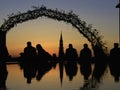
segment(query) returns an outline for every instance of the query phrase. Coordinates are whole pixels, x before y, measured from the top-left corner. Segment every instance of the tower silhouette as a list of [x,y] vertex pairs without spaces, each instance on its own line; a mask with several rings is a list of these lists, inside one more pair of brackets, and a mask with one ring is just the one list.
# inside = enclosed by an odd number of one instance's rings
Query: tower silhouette
[[64,50],[63,43],[62,32],[61,33],[59,43],[59,58],[63,58],[64,56]]

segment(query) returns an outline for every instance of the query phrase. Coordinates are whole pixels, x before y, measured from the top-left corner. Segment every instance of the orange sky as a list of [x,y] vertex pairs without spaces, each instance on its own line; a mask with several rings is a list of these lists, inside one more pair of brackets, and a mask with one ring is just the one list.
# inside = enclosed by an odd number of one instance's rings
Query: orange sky
[[[11,1],[2,0],[0,4],[0,25],[2,25],[4,20],[2,19],[7,19],[9,14],[14,13],[18,13],[18,11],[22,12],[26,12],[29,10],[31,10],[31,6],[41,6],[43,3],[47,8],[56,9],[56,8],[61,11],[63,10],[66,12],[72,11],[81,18],[82,21],[86,21],[88,25],[89,24],[92,24],[93,28],[93,29],[97,29],[103,37],[103,42],[106,42],[106,47],[108,47],[108,52],[113,47],[113,43],[119,41],[119,26],[118,21],[119,23],[118,14],[118,8],[115,8],[115,7],[118,3],[118,1],[116,0],[109,0],[111,1],[105,0],[97,0],[99,1],[94,0],[88,1],[90,0],[69,0],[69,5],[67,0],[52,0],[52,2],[49,0],[36,0],[36,2],[32,0],[27,0],[29,1],[24,2],[24,0],[16,1],[18,0],[9,0]],[[19,56],[19,53],[21,53],[26,45],[26,42],[30,40],[35,48],[36,44],[40,43],[46,51],[48,51],[51,55],[54,53],[58,54],[59,43],[59,39],[61,31],[62,31],[63,35],[64,45],[64,52],[70,42],[76,48],[78,52],[78,55],[80,51],[83,46],[84,43],[88,43],[90,48],[91,48],[90,43],[76,30],[78,29],[73,28],[71,24],[66,24],[66,23],[62,21],[60,22],[44,17],[40,18],[38,18],[38,19],[22,23],[13,28],[7,33],[7,37],[6,41],[9,53],[12,56]]]
[[89,44],[91,44],[87,41],[88,40],[81,35],[77,30],[78,29],[73,28],[72,25],[61,22],[55,21],[51,19],[43,18],[39,18],[38,20],[34,20],[30,22],[26,22],[22,24],[18,24],[18,26],[14,28],[7,33],[7,37],[6,41],[9,53],[13,56],[19,56],[19,53],[23,51],[24,47],[26,47],[26,43],[27,41],[31,41],[33,46],[36,47],[36,44],[41,44],[46,51],[47,51],[52,55],[54,53],[56,53],[58,56],[59,43],[60,35],[61,31],[63,36],[64,52],[68,46],[69,43],[72,43],[74,48],[76,48],[78,52],[79,53],[82,47],[82,46],[85,42]]

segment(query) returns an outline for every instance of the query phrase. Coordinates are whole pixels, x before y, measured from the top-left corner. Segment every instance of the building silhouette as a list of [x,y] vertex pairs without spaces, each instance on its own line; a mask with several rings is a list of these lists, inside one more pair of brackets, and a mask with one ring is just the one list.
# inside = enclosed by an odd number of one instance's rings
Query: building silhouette
[[64,50],[63,43],[62,32],[61,33],[59,43],[59,58],[61,58],[61,60],[64,56]]

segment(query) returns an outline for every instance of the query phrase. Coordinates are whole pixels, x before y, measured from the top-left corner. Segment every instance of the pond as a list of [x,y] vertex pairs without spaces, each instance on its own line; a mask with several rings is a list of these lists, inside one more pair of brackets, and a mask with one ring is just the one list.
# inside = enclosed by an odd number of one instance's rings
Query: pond
[[[114,77],[111,73],[109,66],[107,65],[105,69],[104,74],[103,72],[100,76],[96,76],[100,78],[98,79],[94,79],[93,74],[94,66],[95,68],[94,64],[91,64],[91,66],[92,72],[89,74],[87,79],[85,78],[84,73],[82,73],[81,65],[77,63],[76,64],[64,62],[64,63],[62,62],[58,63],[52,63],[52,65],[48,64],[50,65],[43,65],[42,63],[40,67],[36,69],[33,67],[29,67],[30,66],[30,64],[28,65],[29,69],[30,70],[27,70],[28,68],[26,68],[22,65],[18,64],[7,64],[8,76],[7,75],[6,85],[8,90],[120,90],[120,84],[118,80],[116,82],[114,78]],[[34,65],[33,62],[31,65]],[[98,72],[95,73],[99,73],[99,70]]]

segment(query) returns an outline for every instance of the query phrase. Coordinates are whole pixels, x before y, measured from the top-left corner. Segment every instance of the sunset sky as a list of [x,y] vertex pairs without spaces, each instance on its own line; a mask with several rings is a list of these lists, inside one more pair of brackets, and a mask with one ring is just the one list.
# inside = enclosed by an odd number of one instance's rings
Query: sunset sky
[[[108,47],[108,52],[113,47],[113,43],[115,42],[119,42],[119,11],[118,13],[119,9],[114,7],[118,4],[119,0],[0,0],[0,26],[4,23],[4,19],[8,19],[8,15],[12,13],[18,13],[19,11],[22,13],[29,11],[27,10],[32,10],[32,6],[39,6],[44,5],[48,8],[53,9],[63,10],[66,12],[72,11],[81,18],[82,21],[86,21],[88,25],[89,24],[92,24],[93,28],[93,29],[97,29],[103,37],[103,42],[106,42],[106,46]],[[78,52],[78,55],[83,46],[84,43],[88,43],[88,44],[91,49],[91,45],[83,35],[78,32],[76,28],[72,27],[72,25],[62,21],[59,22],[55,20],[47,18],[48,17],[40,17],[40,18],[33,20],[28,21],[18,25],[10,30],[7,34],[6,42],[9,53],[12,56],[19,56],[19,53],[23,52],[24,47],[26,47],[26,43],[27,41],[31,41],[33,46],[36,47],[36,44],[41,44],[43,48],[51,54],[55,53],[58,55],[59,44],[60,34],[62,31],[64,47],[64,52],[68,46],[69,43],[72,43],[74,48],[76,48]]]

